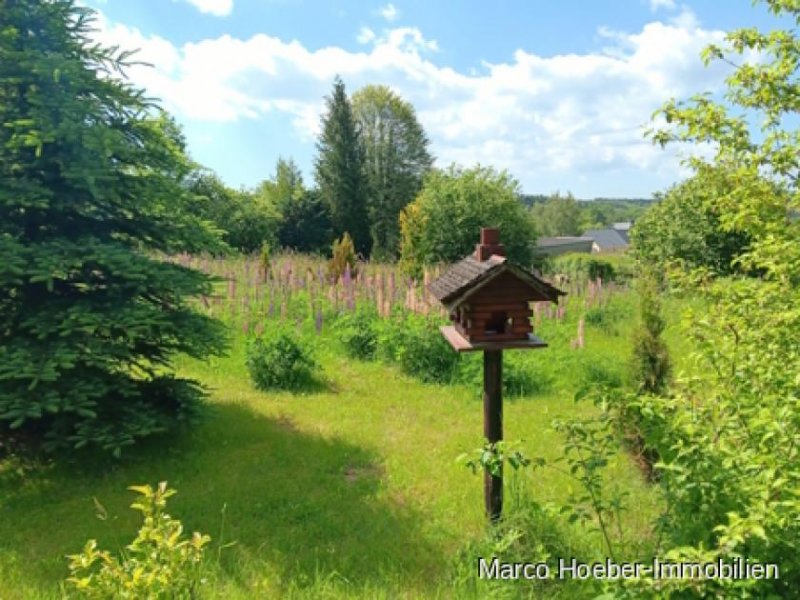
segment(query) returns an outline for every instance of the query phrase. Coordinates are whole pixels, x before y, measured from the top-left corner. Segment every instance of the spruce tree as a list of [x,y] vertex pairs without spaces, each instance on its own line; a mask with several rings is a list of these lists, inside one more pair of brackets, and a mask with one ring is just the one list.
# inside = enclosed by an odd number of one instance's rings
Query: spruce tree
[[202,392],[196,382],[175,377],[170,370],[170,356],[180,352],[199,358],[223,350],[222,326],[192,310],[190,296],[210,293],[212,282],[206,275],[159,258],[165,254],[220,248],[219,238],[194,216],[194,198],[184,183],[191,169],[179,128],[123,77],[131,53],[100,47],[91,40],[93,12],[68,0],[0,0],[0,167],[0,438],[30,441],[51,450],[67,447],[97,447],[119,454],[122,448],[149,434],[165,430],[193,413]]
[[336,238],[348,232],[353,240],[356,251],[364,256],[369,255],[371,245],[367,207],[367,183],[364,167],[364,153],[350,102],[346,94],[344,83],[338,76],[334,83],[333,93],[326,100],[326,112],[322,118],[322,131],[317,144],[318,155],[315,164],[315,179],[321,196],[330,208],[333,230]]

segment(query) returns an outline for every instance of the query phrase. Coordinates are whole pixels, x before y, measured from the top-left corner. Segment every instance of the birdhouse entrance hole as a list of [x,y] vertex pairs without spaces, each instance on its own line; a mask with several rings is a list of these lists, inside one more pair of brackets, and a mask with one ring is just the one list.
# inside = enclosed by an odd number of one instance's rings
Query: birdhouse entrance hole
[[485,334],[503,334],[510,330],[511,323],[511,319],[507,317],[507,312],[503,311],[493,311],[486,323],[485,330]]

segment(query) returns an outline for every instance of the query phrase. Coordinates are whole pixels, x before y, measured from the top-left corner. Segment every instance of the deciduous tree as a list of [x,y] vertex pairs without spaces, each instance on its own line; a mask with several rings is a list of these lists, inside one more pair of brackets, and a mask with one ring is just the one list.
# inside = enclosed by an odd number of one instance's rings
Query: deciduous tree
[[723,229],[715,204],[718,198],[730,192],[733,183],[725,173],[707,169],[668,190],[636,223],[631,232],[632,251],[637,258],[648,265],[664,269],[671,263],[679,262],[687,269],[706,267],[719,274],[728,274],[738,269],[734,259],[747,249],[748,236],[740,231]]
[[419,196],[401,213],[401,230],[402,234],[401,263],[408,272],[418,276],[425,265],[456,261],[474,250],[481,227],[499,227],[508,256],[513,260],[527,266],[532,263],[532,250],[536,240],[536,232],[528,210],[518,201],[519,183],[506,172],[480,166],[464,169],[452,166],[444,171],[434,170],[427,177]]
[[538,232],[544,236],[574,236],[580,234],[580,210],[575,199],[570,192],[563,196],[557,192],[548,198],[546,202],[535,205],[532,209]]
[[360,131],[360,139],[364,148],[365,170],[369,187],[368,205],[374,254],[387,257],[396,257],[399,251],[400,235],[398,218],[401,210],[414,199],[421,187],[425,174],[430,170],[433,160],[428,148],[429,142],[412,106],[386,86],[368,85],[353,94],[353,112]]

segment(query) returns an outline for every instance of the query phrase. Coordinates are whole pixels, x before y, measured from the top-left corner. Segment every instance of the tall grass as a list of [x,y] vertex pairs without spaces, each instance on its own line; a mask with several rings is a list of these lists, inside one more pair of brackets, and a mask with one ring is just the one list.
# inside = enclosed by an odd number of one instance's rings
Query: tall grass
[[[368,598],[423,597],[582,597],[570,584],[549,584],[545,587],[489,585],[474,579],[475,556],[491,551],[498,541],[488,529],[483,512],[480,480],[455,463],[456,456],[481,444],[480,355],[466,356],[450,384],[424,382],[398,362],[350,358],[337,335],[346,319],[364,310],[383,327],[445,318],[424,290],[426,281],[410,282],[389,265],[360,264],[350,280],[329,281],[323,260],[297,255],[273,256],[269,272],[259,271],[259,260],[176,256],[172,259],[220,276],[214,295],[196,300],[199,308],[229,323],[232,343],[229,356],[204,362],[179,357],[179,372],[200,380],[212,391],[206,420],[179,436],[151,440],[118,464],[86,456],[74,463],[22,463],[0,458],[0,598],[58,597],[58,584],[66,575],[65,555],[77,552],[85,539],[96,538],[105,548],[120,548],[135,532],[136,522],[130,518],[128,485],[167,480],[179,491],[173,503],[188,530],[220,532],[211,542],[210,597],[361,597]],[[584,293],[569,296],[559,305],[536,305],[535,331],[551,345],[543,351],[506,353],[508,381],[536,383],[508,396],[504,418],[506,439],[522,441],[526,455],[552,457],[560,445],[550,420],[593,410],[572,402],[572,396],[584,383],[602,378],[624,383],[635,300],[628,290],[600,283],[582,282]],[[541,507],[562,501],[569,492],[569,480],[556,472],[520,474],[520,488],[509,488],[508,525],[524,534],[510,549],[521,557],[541,542],[550,554],[568,552],[587,558],[599,555],[603,546],[597,537],[565,524]],[[285,391],[258,392],[250,382],[244,356],[248,339],[278,328],[298,333],[313,349],[322,369],[323,384],[298,394]],[[621,453],[614,468],[618,481],[640,501],[628,524],[645,541],[657,501],[628,457]],[[582,344],[572,344],[588,310],[607,310],[614,314],[615,333],[609,333],[586,319]],[[97,521],[93,497],[107,509],[106,521]]]

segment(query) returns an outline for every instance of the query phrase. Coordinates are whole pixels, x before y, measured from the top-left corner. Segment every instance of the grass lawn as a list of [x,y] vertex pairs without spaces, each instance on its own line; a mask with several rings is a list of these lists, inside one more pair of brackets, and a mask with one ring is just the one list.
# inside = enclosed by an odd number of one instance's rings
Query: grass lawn
[[[199,530],[212,536],[209,558],[209,592],[214,597],[443,597],[484,596],[487,589],[466,584],[457,575],[473,571],[474,558],[463,551],[485,539],[487,528],[483,514],[482,479],[455,462],[457,456],[482,444],[482,410],[478,388],[423,384],[387,365],[347,360],[326,333],[318,357],[324,368],[324,383],[311,394],[263,393],[252,388],[244,363],[244,340],[238,336],[228,357],[203,363],[181,359],[178,370],[201,380],[213,390],[207,417],[198,427],[177,436],[151,440],[118,463],[87,455],[69,465],[0,463],[0,598],[57,597],[66,571],[65,555],[79,551],[86,540],[95,537],[103,548],[118,549],[132,539],[139,524],[139,515],[128,508],[133,496],[126,486],[167,480],[179,492],[170,502],[169,513],[182,520],[188,531]],[[551,348],[529,353],[529,359],[547,363],[558,383],[539,396],[505,401],[505,438],[522,441],[527,456],[555,457],[560,451],[560,437],[549,428],[553,418],[593,411],[589,404],[574,404],[572,395],[582,356],[608,358],[622,364],[628,354],[630,321],[624,322],[618,335],[606,335],[588,327],[586,349],[570,350],[566,324],[562,333],[549,325]],[[658,500],[627,455],[621,454],[612,468],[614,484],[630,492],[633,509],[626,514],[626,528],[645,544]],[[521,475],[526,495],[542,502],[564,500],[574,485],[565,475],[547,469]],[[604,554],[598,535],[567,527],[561,530],[562,546],[595,558]],[[577,597],[578,591],[554,585],[543,596]]]

